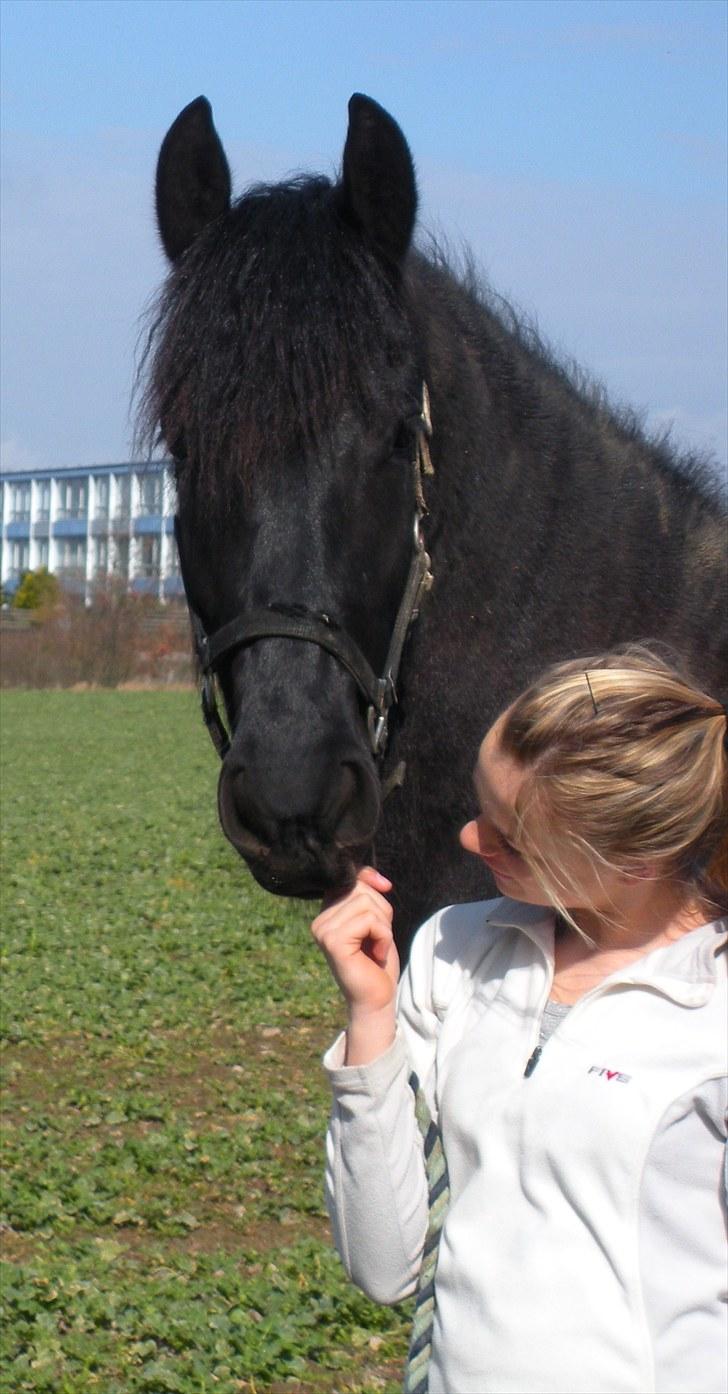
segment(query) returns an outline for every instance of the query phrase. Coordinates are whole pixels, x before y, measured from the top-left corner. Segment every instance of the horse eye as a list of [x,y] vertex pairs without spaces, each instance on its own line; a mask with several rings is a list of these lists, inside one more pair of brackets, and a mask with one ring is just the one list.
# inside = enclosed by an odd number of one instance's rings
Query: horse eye
[[178,487],[182,482],[184,477],[187,473],[187,466],[188,462],[186,456],[178,454],[172,454],[175,481]]
[[181,435],[173,441],[169,447],[170,454],[174,463],[175,470],[178,474],[184,467],[187,463],[186,444],[183,437]]

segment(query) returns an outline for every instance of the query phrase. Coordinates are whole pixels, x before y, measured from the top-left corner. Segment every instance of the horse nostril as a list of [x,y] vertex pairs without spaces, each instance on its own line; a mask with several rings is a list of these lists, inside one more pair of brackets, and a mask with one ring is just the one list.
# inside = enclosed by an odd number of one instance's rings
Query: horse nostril
[[218,808],[221,825],[226,836],[247,855],[265,855],[276,835],[275,821],[265,818],[263,808],[250,797],[245,769],[241,767],[231,771],[223,763],[218,783]]
[[245,857],[282,857],[293,862],[316,862],[335,848],[343,850],[371,841],[379,814],[379,786],[371,760],[347,751],[348,758],[326,764],[314,759],[304,751],[282,764],[271,766],[265,761],[231,765],[229,758],[222,766],[218,786],[218,809],[223,832]]
[[359,844],[373,836],[380,812],[379,783],[370,765],[358,760],[344,762],[341,768],[335,838],[337,843],[342,846]]
[[358,785],[357,777],[354,769],[349,762],[345,762],[333,770],[326,798],[321,810],[320,819],[322,831],[326,837],[333,838],[337,836],[346,811],[356,802]]

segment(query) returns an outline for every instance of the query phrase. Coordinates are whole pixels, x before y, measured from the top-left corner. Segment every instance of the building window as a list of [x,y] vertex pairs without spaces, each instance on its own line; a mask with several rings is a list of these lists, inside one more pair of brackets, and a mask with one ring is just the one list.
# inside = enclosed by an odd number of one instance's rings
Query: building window
[[48,522],[50,518],[50,508],[51,488],[50,481],[41,481],[38,485],[38,507],[36,517],[36,521],[41,522]]
[[108,539],[104,537],[98,537],[94,539],[94,556],[93,560],[94,568],[94,572],[97,576],[106,574],[108,570]]
[[10,544],[10,565],[11,573],[15,576],[20,576],[29,569],[29,542],[26,540],[13,540]]
[[168,545],[168,574],[172,576],[176,576],[180,575],[180,568],[179,553],[175,537],[170,537]]
[[85,538],[65,538],[59,541],[59,559],[58,570],[65,575],[85,575],[86,543]]
[[59,517],[63,519],[85,519],[87,507],[87,494],[86,481],[79,479],[61,481],[60,487],[60,502]]
[[38,544],[38,567],[48,568],[49,556],[49,544],[47,539],[43,539]]
[[131,507],[131,480],[129,475],[118,475],[115,477],[117,498],[115,515],[117,519],[128,520],[130,515]]
[[115,554],[114,571],[122,580],[127,580],[129,575],[129,541],[128,537],[121,537],[116,540],[115,549]]
[[108,518],[109,513],[110,483],[108,476],[96,476],[94,480],[95,490],[95,517],[101,519]]
[[159,577],[160,571],[160,536],[145,536],[140,539],[139,560],[139,572],[140,576],[151,579]]
[[31,483],[23,484],[17,484],[12,487],[11,506],[11,522],[30,522],[31,496]]
[[161,474],[147,474],[140,477],[140,512],[142,516],[156,516],[162,514],[163,480]]

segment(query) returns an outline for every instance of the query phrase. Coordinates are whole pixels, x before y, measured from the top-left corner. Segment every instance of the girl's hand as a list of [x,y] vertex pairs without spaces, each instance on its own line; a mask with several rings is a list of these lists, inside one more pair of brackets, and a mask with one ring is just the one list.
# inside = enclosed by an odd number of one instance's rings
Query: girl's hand
[[399,974],[399,961],[392,933],[393,909],[383,894],[392,888],[392,882],[372,867],[363,867],[358,874],[356,884],[351,891],[323,909],[311,926],[313,936],[325,954],[332,972],[347,1002],[351,1021],[360,1020],[393,1006]]

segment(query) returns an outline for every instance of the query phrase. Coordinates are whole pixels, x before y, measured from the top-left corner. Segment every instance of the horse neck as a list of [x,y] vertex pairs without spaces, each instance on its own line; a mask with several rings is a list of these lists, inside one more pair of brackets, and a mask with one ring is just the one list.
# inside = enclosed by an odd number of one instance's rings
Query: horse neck
[[633,423],[614,416],[590,391],[580,391],[561,368],[443,272],[422,263],[415,279],[415,297],[426,347],[432,407],[434,478],[426,481],[429,516],[426,527],[435,578],[428,628],[443,643],[454,615],[461,626],[468,614],[490,613],[494,631],[514,648],[546,658],[648,636],[665,637],[689,654],[717,653],[725,626],[718,607],[724,590],[722,511],[691,466],[647,441]]

